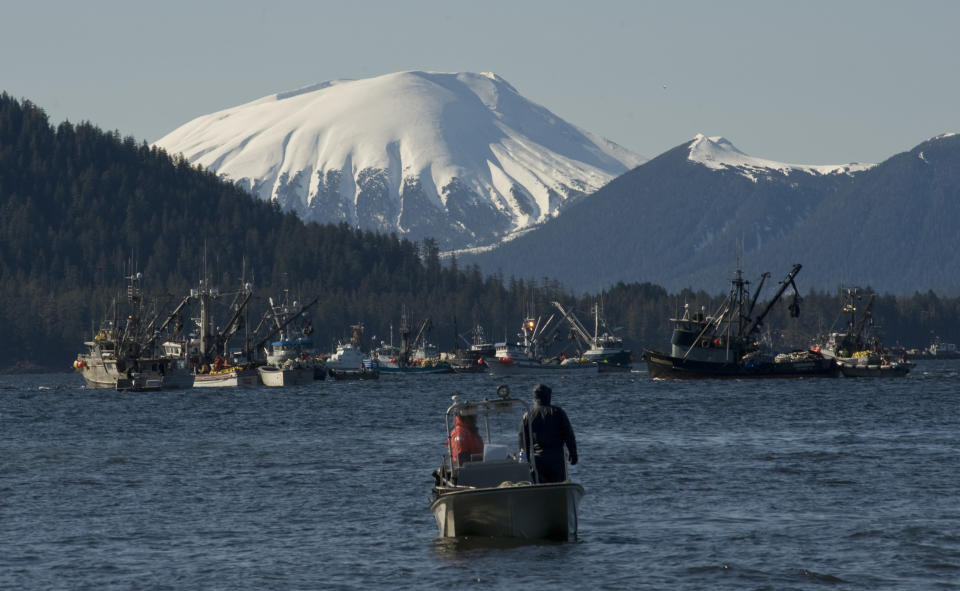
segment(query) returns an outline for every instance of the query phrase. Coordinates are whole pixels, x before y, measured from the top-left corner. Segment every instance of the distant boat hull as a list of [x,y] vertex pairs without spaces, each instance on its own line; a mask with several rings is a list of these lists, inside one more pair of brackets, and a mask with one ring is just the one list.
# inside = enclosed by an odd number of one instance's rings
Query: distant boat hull
[[603,373],[620,371],[629,372],[632,368],[632,356],[629,350],[622,349],[616,350],[593,349],[587,351],[583,354],[583,358],[597,364],[599,372]]
[[714,378],[788,378],[811,377],[835,377],[836,371],[832,360],[825,358],[818,358],[779,362],[771,361],[761,361],[744,363],[703,361],[675,357],[652,350],[645,350],[642,357],[647,363],[649,376],[653,379],[691,379]]
[[196,374],[194,384],[194,388],[213,387],[254,387],[260,384],[258,371],[254,368],[243,368],[206,374]]
[[527,359],[517,360],[489,357],[484,359],[490,373],[495,376],[524,375],[540,375],[547,374],[554,375],[570,373],[585,374],[595,374],[599,371],[598,364],[590,362],[558,363],[543,363]]
[[403,375],[407,374],[411,375],[440,374],[453,373],[453,368],[447,364],[441,364],[430,366],[398,367],[380,364],[379,371],[385,375]]
[[142,392],[149,391],[159,391],[162,389],[163,379],[160,377],[154,377],[144,374],[134,374],[130,377],[123,377],[117,380],[116,389],[120,391]]
[[138,360],[139,371],[132,372],[128,375],[126,371],[121,372],[117,366],[117,361],[111,357],[106,359],[93,355],[81,355],[77,361],[82,362],[78,368],[88,388],[106,388],[124,391],[136,391],[186,389],[193,387],[193,374],[187,370],[178,366],[178,360],[162,359],[146,359]]
[[380,375],[379,369],[338,369],[330,367],[328,369],[330,377],[337,380],[366,380],[379,379]]
[[259,377],[263,385],[270,387],[280,387],[302,385],[307,385],[314,381],[314,367],[278,367],[266,365],[258,368]]
[[846,377],[902,377],[907,375],[912,368],[914,364],[906,362],[900,362],[888,364],[861,364],[844,362],[837,360],[837,365],[841,373]]

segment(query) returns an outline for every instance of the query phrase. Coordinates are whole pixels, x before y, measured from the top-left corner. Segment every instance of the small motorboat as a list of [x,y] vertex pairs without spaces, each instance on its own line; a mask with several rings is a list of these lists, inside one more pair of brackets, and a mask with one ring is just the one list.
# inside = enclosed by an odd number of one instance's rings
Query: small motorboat
[[[449,449],[440,468],[434,472],[435,484],[430,507],[442,537],[457,537],[468,536],[568,540],[574,538],[578,528],[577,507],[584,493],[582,486],[569,480],[555,483],[540,483],[535,463],[521,451],[519,432],[528,404],[510,397],[508,386],[502,385],[497,388],[497,399],[474,402],[462,401],[456,395],[445,416]],[[455,449],[452,430],[456,417],[474,417],[483,445],[482,453],[452,457],[450,450]]]

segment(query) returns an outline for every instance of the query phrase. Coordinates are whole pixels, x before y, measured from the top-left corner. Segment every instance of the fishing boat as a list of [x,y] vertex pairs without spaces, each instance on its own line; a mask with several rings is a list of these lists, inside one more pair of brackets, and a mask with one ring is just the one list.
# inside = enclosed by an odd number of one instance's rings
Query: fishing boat
[[863,296],[859,288],[848,288],[841,293],[841,313],[846,319],[846,326],[844,332],[831,332],[823,344],[816,347],[827,359],[832,359],[841,374],[846,377],[902,377],[908,374],[914,365],[903,356],[897,357],[886,351],[877,331],[873,327],[872,309],[877,295],[872,293],[861,313],[857,314]]
[[[441,360],[438,347],[427,340],[428,334],[432,327],[432,323],[429,317],[421,322],[415,335],[411,340],[411,330],[407,310],[404,305],[401,314],[401,322],[399,331],[400,341],[399,347],[394,347],[392,343],[388,344],[383,343],[374,356],[380,373],[384,375],[422,375],[452,373],[453,369],[447,361]],[[392,340],[392,325],[391,327],[391,342]]]
[[623,339],[613,334],[602,317],[601,306],[599,301],[594,304],[594,322],[593,333],[589,332],[576,316],[572,310],[566,310],[558,301],[552,304],[563,314],[563,318],[569,323],[574,334],[584,347],[578,357],[588,362],[596,363],[600,372],[630,371],[632,367],[632,352],[628,349],[624,348]]
[[[253,296],[253,289],[251,284],[243,282],[236,292],[222,293],[212,287],[208,280],[203,280],[198,288],[191,291],[190,298],[199,302],[200,317],[197,321],[199,335],[190,345],[189,357],[192,365],[197,369],[193,386],[197,388],[230,387],[253,387],[260,384],[259,373],[256,364],[252,362],[252,353],[245,339],[245,347],[238,349],[231,349],[229,344],[242,327],[248,325],[245,319],[247,306]],[[232,301],[228,308],[230,317],[221,330],[215,330],[212,308],[213,301],[221,297],[233,295]]]
[[[308,384],[316,379],[324,379],[326,375],[326,367],[323,362],[315,353],[311,335],[313,331],[312,323],[304,320],[306,312],[320,300],[316,298],[304,306],[298,306],[297,301],[291,303],[287,297],[279,304],[270,296],[268,308],[255,331],[256,334],[265,323],[269,323],[273,328],[255,345],[255,350],[264,350],[266,364],[257,367],[261,382],[266,386],[277,387]],[[271,340],[278,336],[278,340]]]
[[791,317],[799,316],[800,297],[793,280],[802,267],[798,263],[788,274],[773,297],[762,311],[754,315],[755,307],[764,282],[770,273],[764,273],[751,300],[741,269],[737,269],[730,294],[715,315],[707,315],[702,312],[691,313],[687,305],[682,317],[671,319],[674,325],[670,354],[648,349],[643,354],[651,379],[734,378],[787,378],[836,376],[833,361],[814,350],[798,350],[782,353],[774,353],[764,350],[760,343],[760,329],[765,318],[787,289],[793,287],[793,299],[789,307]]
[[920,353],[925,357],[935,359],[956,359],[960,358],[960,350],[955,343],[944,342],[937,336],[932,343]]
[[510,397],[509,389],[502,384],[497,390],[497,396],[494,400],[466,401],[455,395],[445,414],[446,434],[449,448],[454,449],[452,430],[456,417],[475,417],[483,442],[482,453],[455,458],[448,451],[441,466],[434,472],[431,507],[441,537],[479,536],[483,537],[569,540],[576,536],[578,529],[578,505],[585,492],[582,486],[567,479],[557,483],[539,483],[536,465],[520,451],[517,430],[528,407],[524,402]]
[[120,391],[148,391],[166,389],[182,389],[192,387],[194,382],[192,373],[188,368],[185,358],[181,355],[158,349],[157,340],[170,327],[183,305],[178,306],[159,327],[154,321],[145,321],[141,273],[133,273],[127,277],[128,282],[126,294],[128,310],[126,314],[121,315],[116,304],[112,319],[106,321],[91,340],[85,342],[86,351],[78,355],[72,366],[81,374],[88,388],[111,388]]
[[331,377],[338,380],[359,380],[378,379],[380,375],[379,367],[376,361],[369,358],[360,350],[360,336],[363,331],[363,324],[359,324],[351,326],[352,334],[350,341],[345,343],[339,343],[335,352],[326,359],[326,366]]
[[539,359],[531,358],[524,347],[511,343],[501,342],[495,344],[495,356],[483,358],[490,374],[496,377],[516,375],[568,374],[572,373],[581,374],[594,374],[599,372],[598,364],[578,357],[567,358],[562,356],[558,356],[546,359]]
[[[483,327],[477,323],[471,331],[471,340],[467,342],[468,348],[457,348],[448,358],[448,362],[455,373],[473,373],[486,372],[488,368],[484,360],[485,357],[494,357],[496,350],[495,345],[487,341]],[[457,334],[457,338],[464,338]]]
[[560,325],[552,315],[544,321],[542,317],[529,316],[524,319],[519,335],[520,341],[513,343],[504,341],[495,344],[495,354],[491,357],[483,357],[490,373],[495,376],[556,374],[573,372],[581,374],[598,373],[597,363],[575,356],[568,357],[564,354],[544,356],[546,345],[551,342]]

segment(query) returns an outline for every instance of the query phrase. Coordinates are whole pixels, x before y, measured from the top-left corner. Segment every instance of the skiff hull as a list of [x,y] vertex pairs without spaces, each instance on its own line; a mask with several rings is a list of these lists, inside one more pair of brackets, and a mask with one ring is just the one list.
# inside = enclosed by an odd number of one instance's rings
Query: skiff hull
[[431,510],[436,520],[441,537],[469,536],[567,540],[575,537],[578,527],[577,509],[585,490],[579,484],[568,482],[545,484],[532,484],[528,483],[487,488],[475,488],[465,487],[440,494],[431,504]]

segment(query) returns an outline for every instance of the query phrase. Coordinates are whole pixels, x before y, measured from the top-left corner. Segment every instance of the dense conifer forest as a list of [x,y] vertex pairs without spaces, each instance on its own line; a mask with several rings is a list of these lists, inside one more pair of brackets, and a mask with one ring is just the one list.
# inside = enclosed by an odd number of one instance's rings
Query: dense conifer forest
[[[304,302],[317,296],[320,302],[311,310],[315,341],[326,350],[349,335],[349,325],[364,323],[366,338],[386,341],[399,328],[401,307],[406,307],[414,324],[429,317],[432,322],[431,340],[445,351],[467,343],[454,335],[467,335],[472,325],[482,325],[491,341],[514,337],[524,313],[551,314],[550,301],[560,300],[589,325],[591,309],[600,294],[574,294],[549,278],[534,282],[482,274],[477,266],[461,268],[455,259],[443,259],[435,242],[413,243],[393,235],[378,235],[348,227],[308,224],[189,163],[117,132],[105,132],[89,123],[51,125],[43,109],[5,94],[0,95],[0,333],[0,371],[65,370],[125,288],[124,276],[140,271],[147,296],[155,310],[168,311],[205,276],[226,292],[246,281],[256,289],[251,317],[263,312],[268,298],[288,293]],[[670,337],[669,317],[685,303],[712,312],[719,304],[726,286],[705,286],[712,292],[688,290],[674,295],[651,283],[619,284],[601,295],[608,321],[637,353],[645,346],[666,347]],[[903,298],[880,296],[874,306],[874,317],[882,322],[887,343],[920,347],[936,336],[955,342],[960,333],[960,300],[926,292]],[[802,346],[837,322],[839,304],[837,293],[806,293],[800,321],[788,319],[784,305],[775,309],[768,323],[787,344]],[[569,337],[560,331],[558,347]]]

